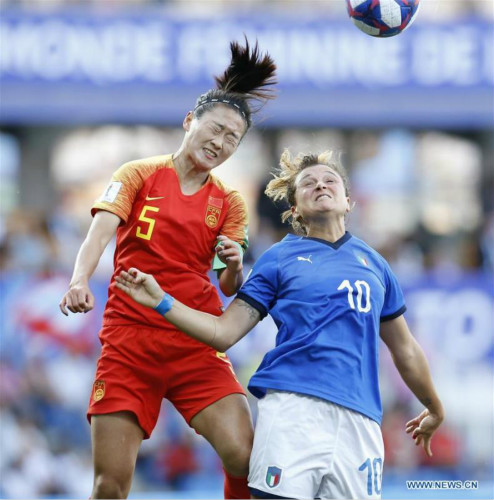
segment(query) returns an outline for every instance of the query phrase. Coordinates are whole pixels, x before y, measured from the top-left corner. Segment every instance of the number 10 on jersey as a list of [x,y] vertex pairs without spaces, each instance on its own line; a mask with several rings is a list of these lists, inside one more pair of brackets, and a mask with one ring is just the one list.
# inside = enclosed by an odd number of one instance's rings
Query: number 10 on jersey
[[[341,283],[338,288],[338,290],[348,290],[348,301],[351,309],[355,310],[357,307],[357,311],[365,313],[371,311],[370,290],[370,286],[366,281],[360,280],[355,281],[354,285],[357,291],[356,304],[353,296],[354,288],[348,279],[344,279]],[[365,306],[363,303],[363,296],[365,299]]]

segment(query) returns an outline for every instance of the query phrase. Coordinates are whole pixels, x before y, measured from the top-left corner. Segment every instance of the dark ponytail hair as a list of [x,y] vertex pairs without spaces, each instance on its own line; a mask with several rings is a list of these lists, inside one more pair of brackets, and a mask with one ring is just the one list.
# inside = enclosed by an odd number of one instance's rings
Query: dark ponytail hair
[[[194,111],[194,117],[199,118],[206,112],[211,110],[216,104],[221,103],[232,106],[242,115],[246,122],[248,131],[252,123],[251,114],[259,110],[264,102],[275,97],[274,90],[268,87],[276,83],[275,77],[276,65],[269,54],[261,55],[257,43],[251,48],[247,39],[245,39],[245,47],[240,46],[238,42],[231,42],[230,46],[231,52],[231,60],[230,64],[223,74],[215,77],[217,88],[208,91],[197,99]],[[251,108],[251,101],[256,101],[260,105],[256,108]]]

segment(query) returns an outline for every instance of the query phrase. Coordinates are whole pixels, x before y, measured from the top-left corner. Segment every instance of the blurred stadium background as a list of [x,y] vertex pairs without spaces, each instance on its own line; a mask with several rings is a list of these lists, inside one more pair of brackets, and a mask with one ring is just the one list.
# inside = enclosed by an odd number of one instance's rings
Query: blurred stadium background
[[[119,165],[128,160],[176,151],[182,138],[181,121],[199,94],[212,86],[212,74],[222,70],[227,61],[229,40],[258,37],[262,49],[270,51],[279,65],[279,97],[266,108],[234,158],[219,169],[220,176],[247,196],[251,217],[247,270],[260,254],[289,230],[279,224],[279,211],[261,193],[284,147],[294,152],[336,148],[342,151],[350,173],[356,206],[349,220],[350,230],[373,245],[389,260],[405,288],[410,326],[427,353],[448,418],[433,441],[434,458],[428,460],[403,432],[405,422],[420,409],[397,375],[388,354],[383,351],[381,384],[385,414],[383,426],[387,454],[383,486],[383,498],[493,498],[494,226],[494,63],[493,4],[487,0],[425,0],[415,24],[403,35],[380,41],[359,33],[346,16],[344,0],[214,0],[79,0],[0,1],[0,164],[1,186],[0,238],[1,389],[0,496],[4,498],[88,498],[92,480],[89,427],[84,417],[99,349],[97,336],[112,266],[112,247],[106,252],[91,284],[98,303],[93,313],[64,318],[57,306],[68,284],[75,256],[91,221],[89,209]],[[141,450],[131,495],[135,498],[222,498],[222,468],[210,446],[189,429],[171,406],[164,401],[159,425]],[[229,352],[244,385],[274,340],[275,329],[269,317]],[[477,490],[406,490],[406,479],[478,480]]]

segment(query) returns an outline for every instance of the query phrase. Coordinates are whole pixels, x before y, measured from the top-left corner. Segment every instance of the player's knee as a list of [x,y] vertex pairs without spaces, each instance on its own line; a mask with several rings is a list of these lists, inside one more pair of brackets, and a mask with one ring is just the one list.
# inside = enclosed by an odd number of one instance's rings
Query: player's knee
[[231,446],[227,447],[221,455],[222,462],[225,469],[228,473],[234,476],[241,477],[248,475],[249,465],[249,461],[252,448],[252,441],[246,440],[243,442],[231,442]]
[[121,480],[106,474],[99,474],[95,476],[92,495],[91,499],[122,499],[127,498],[129,487],[128,481],[123,481]]

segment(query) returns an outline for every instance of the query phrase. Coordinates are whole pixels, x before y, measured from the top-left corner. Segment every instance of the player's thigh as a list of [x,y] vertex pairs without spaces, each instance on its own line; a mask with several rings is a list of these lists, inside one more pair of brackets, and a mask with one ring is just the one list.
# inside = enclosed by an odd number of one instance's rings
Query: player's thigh
[[131,481],[139,448],[144,436],[144,432],[139,425],[134,414],[126,411],[107,414],[93,415],[91,419],[91,436],[93,451],[93,458],[95,477],[105,476],[124,484]]
[[332,473],[325,478],[318,496],[322,498],[340,498],[377,499],[381,498],[381,490],[384,455],[384,446],[380,426],[373,420],[361,414],[341,407],[338,445],[335,451]]
[[146,438],[150,437],[158,418],[162,401],[168,387],[169,371],[162,369],[167,360],[161,353],[166,351],[167,345],[162,340],[168,336],[158,329],[135,325],[125,326],[108,326],[103,328],[100,333],[102,348],[101,354],[98,360],[95,380],[88,408],[88,419],[92,419],[96,415],[108,415],[126,411],[135,414]]
[[166,396],[189,424],[209,441],[218,453],[228,471],[235,476],[235,462],[242,462],[242,468],[246,469],[253,439],[253,425],[249,406],[243,389],[236,377],[230,361],[226,355],[202,344],[201,343],[184,343],[184,354],[175,365],[175,375]]
[[250,409],[245,395],[241,394],[229,394],[206,407],[191,419],[190,424],[196,431],[207,439],[217,452],[222,459],[230,459],[231,455],[240,454],[239,461],[244,462],[248,462],[252,446],[253,436],[253,427]]
[[255,429],[254,444],[249,467],[249,486],[252,496],[262,498],[315,498],[321,482],[330,467],[336,432],[332,430],[334,424],[327,410],[327,403],[321,399],[294,393],[279,391],[268,391],[267,395],[258,402],[258,416]]

